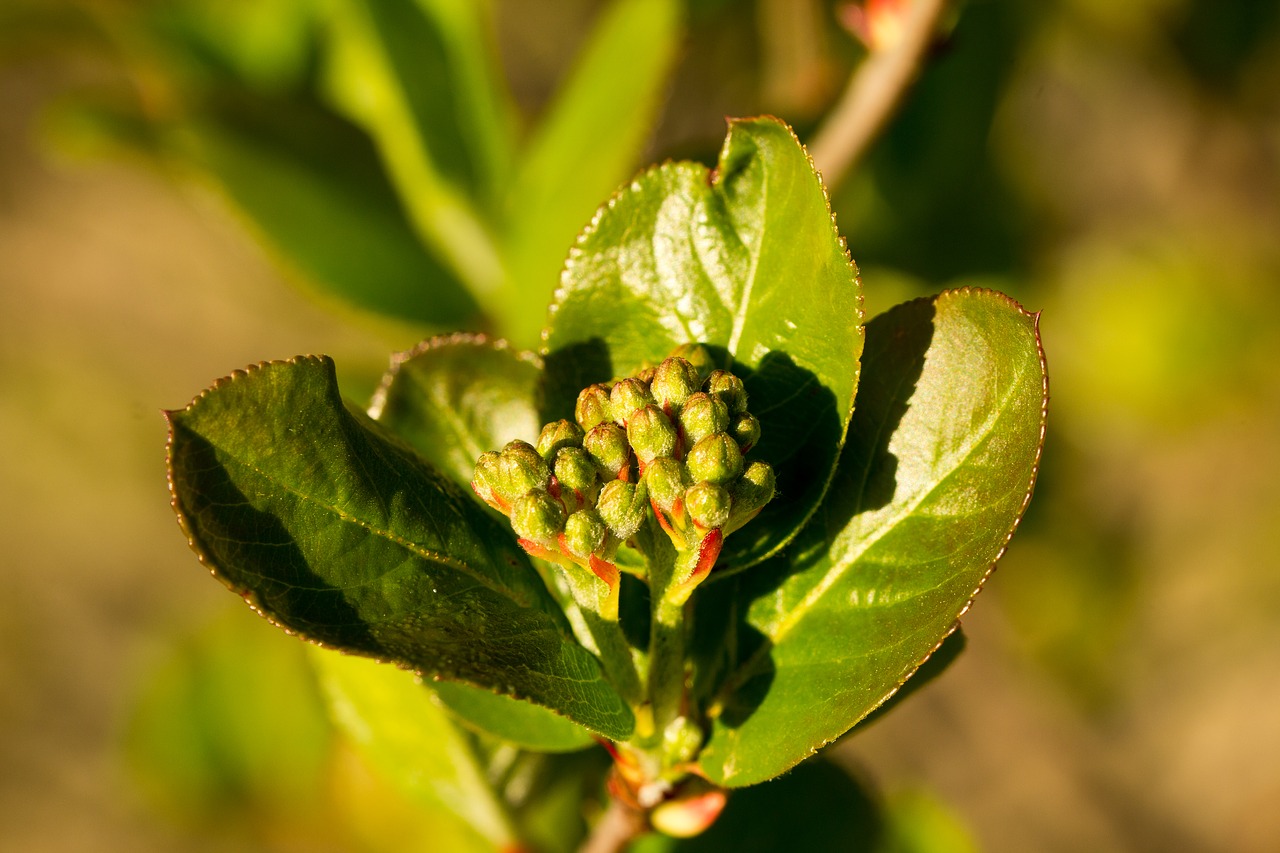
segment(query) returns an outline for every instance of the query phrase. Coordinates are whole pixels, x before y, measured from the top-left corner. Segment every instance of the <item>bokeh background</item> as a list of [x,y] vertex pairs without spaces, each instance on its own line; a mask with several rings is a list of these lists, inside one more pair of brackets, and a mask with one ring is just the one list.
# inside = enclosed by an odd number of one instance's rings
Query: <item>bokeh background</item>
[[[902,109],[848,178],[831,187],[839,225],[861,269],[870,311],[950,286],[996,286],[1042,314],[1052,393],[1048,441],[1036,497],[1006,557],[964,623],[969,647],[943,676],[882,720],[834,749],[836,759],[885,796],[910,804],[959,848],[998,851],[1273,851],[1280,839],[1280,381],[1280,4],[1263,0],[973,1],[961,5]],[[248,95],[298,100],[321,52],[316,0],[9,0],[0,9],[0,640],[0,848],[8,850],[396,850],[413,838],[414,816],[334,736],[298,649],[211,581],[189,553],[167,504],[162,409],[179,407],[214,379],[251,362],[319,351],[335,356],[349,398],[366,397],[393,351],[406,349],[434,328],[358,309],[322,288],[230,200],[217,176],[156,130],[174,118],[208,115],[209,92],[231,80]],[[865,49],[841,23],[842,7],[817,0],[686,0],[669,80],[625,172],[672,155],[713,162],[728,116],[772,112],[793,123],[804,141],[816,135]],[[518,134],[532,132],[604,5],[584,0],[493,1],[491,40],[511,93]]]

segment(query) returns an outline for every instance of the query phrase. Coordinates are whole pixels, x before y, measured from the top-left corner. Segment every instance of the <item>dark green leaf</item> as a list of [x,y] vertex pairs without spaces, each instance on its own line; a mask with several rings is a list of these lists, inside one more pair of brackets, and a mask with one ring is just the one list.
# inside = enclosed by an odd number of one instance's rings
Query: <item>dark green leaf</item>
[[433,677],[462,681],[545,705],[610,738],[626,738],[633,726],[632,714],[601,674],[597,660],[573,639],[562,614],[513,538],[475,501],[339,397],[331,360],[310,357],[261,365],[221,381],[182,411],[171,413],[170,467],[175,507],[196,551],[223,581],[274,622],[321,644],[397,663]]
[[784,555],[728,581],[737,588],[745,613],[735,625],[736,653],[712,711],[715,729],[699,762],[709,779],[730,786],[748,785],[778,775],[851,727],[892,695],[952,630],[1004,549],[1030,497],[1043,439],[1047,384],[1036,319],[1007,297],[988,291],[961,290],[900,306],[868,323],[864,378],[836,480],[820,511]]
[[605,206],[572,251],[547,330],[547,413],[564,417],[582,380],[604,381],[661,360],[677,345],[698,340],[725,349],[744,380],[763,433],[754,455],[775,465],[781,499],[773,501],[756,520],[726,540],[720,570],[745,567],[774,552],[793,536],[820,501],[836,463],[852,407],[862,345],[860,288],[853,265],[835,229],[823,189],[802,147],[784,123],[768,118],[733,121],[715,173],[692,163],[672,163],[647,172]]
[[384,664],[316,648],[312,657],[335,722],[369,761],[410,802],[430,813],[444,807],[490,843],[486,846],[476,838],[466,849],[509,847],[515,842],[509,817],[485,779],[483,772],[461,732],[454,728],[447,715],[414,675]]
[[367,138],[352,126],[319,109],[294,102],[239,100],[209,104],[203,118],[182,132],[168,135],[176,153],[186,163],[193,163],[217,182],[258,233],[312,281],[363,307],[408,320],[444,326],[473,322],[478,309],[473,299],[441,262],[419,242]]
[[535,129],[521,161],[510,193],[507,214],[506,254],[514,288],[507,303],[503,331],[519,340],[536,340],[566,252],[600,203],[631,177],[643,146],[654,125],[661,98],[675,60],[681,33],[681,3],[676,0],[617,0],[603,11],[569,78],[562,85],[549,110]]
[[579,750],[596,743],[590,732],[567,719],[537,705],[456,682],[439,682],[432,686],[441,702],[467,727],[511,743],[521,748],[539,752],[566,752]]
[[541,371],[537,358],[476,336],[456,335],[430,339],[411,351],[396,356],[371,405],[371,415],[411,446],[427,461],[464,486],[472,480],[476,459],[484,452],[500,448],[513,439],[536,441],[541,425],[533,398]]

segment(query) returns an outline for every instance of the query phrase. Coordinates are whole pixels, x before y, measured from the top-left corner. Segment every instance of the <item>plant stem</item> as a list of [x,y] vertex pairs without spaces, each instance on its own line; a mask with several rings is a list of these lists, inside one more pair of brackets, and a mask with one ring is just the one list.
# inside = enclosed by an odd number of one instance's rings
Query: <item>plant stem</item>
[[672,603],[670,594],[676,581],[677,567],[684,555],[673,547],[663,534],[653,539],[660,545],[651,552],[650,573],[651,613],[648,685],[653,717],[654,733],[660,739],[667,725],[679,715],[684,692],[685,649],[684,636],[683,604]]
[[603,618],[593,611],[583,610],[583,616],[589,630],[598,647],[606,673],[624,700],[635,707],[644,701],[644,691],[631,649],[618,621]]
[[901,35],[891,47],[874,53],[855,70],[842,96],[808,147],[816,168],[821,172],[828,191],[834,191],[880,132],[919,70],[924,56],[934,36],[938,23],[948,4],[945,0],[911,0],[910,9],[904,20]]
[[579,849],[579,853],[620,853],[626,849],[632,841],[647,830],[647,822],[644,814],[614,797],[605,813],[596,824]]

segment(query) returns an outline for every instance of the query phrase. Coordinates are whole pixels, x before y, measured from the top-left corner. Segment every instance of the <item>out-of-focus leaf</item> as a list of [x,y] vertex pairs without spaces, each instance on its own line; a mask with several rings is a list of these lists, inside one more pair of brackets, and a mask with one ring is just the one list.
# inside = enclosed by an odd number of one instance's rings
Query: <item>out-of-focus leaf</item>
[[171,413],[170,472],[175,509],[201,559],[230,587],[276,623],[321,644],[400,664],[430,676],[463,681],[547,706],[608,737],[624,740],[634,727],[631,712],[601,674],[598,660],[574,640],[561,612],[512,536],[473,500],[339,396],[331,360],[307,357],[261,365],[219,382],[183,410]]
[[421,236],[487,304],[503,278],[502,264],[486,221],[495,210],[497,195],[509,181],[511,134],[490,51],[484,11],[487,4],[455,0],[334,0],[328,8],[326,85],[335,105],[367,130],[375,140],[402,199]]
[[590,732],[562,716],[536,705],[457,682],[440,682],[432,686],[440,701],[457,716],[460,723],[481,732],[511,743],[521,748],[541,752],[567,752],[582,749],[595,743],[595,739]]
[[1036,319],[1007,297],[988,291],[961,290],[898,307],[868,323],[864,378],[835,482],[818,513],[784,555],[726,582],[735,584],[737,656],[711,710],[714,731],[698,762],[710,780],[729,786],[749,785],[777,776],[841,734],[891,696],[949,634],[1002,553],[1030,497],[1042,445],[1047,388]]
[[520,341],[536,341],[566,253],[599,204],[628,180],[655,121],[663,92],[673,67],[682,33],[680,1],[674,0],[617,0],[602,13],[573,70],[537,127],[519,164],[507,206],[505,247],[514,290],[505,304],[503,331]]
[[877,849],[878,853],[977,853],[979,847],[965,825],[935,797],[924,791],[903,791],[887,797],[882,810],[884,818],[884,832]]
[[465,487],[472,479],[477,458],[484,452],[500,448],[512,439],[536,440],[540,426],[534,395],[541,372],[538,358],[476,336],[456,335],[430,339],[412,350],[395,356],[369,408],[371,415],[415,449],[427,461]]
[[841,851],[845,853],[879,853],[882,819],[875,799],[844,770],[829,762],[817,760],[802,765],[783,777],[749,789],[733,792],[722,815],[706,832],[693,838],[679,840],[655,834],[647,836],[631,848],[634,853],[773,853],[784,850],[807,851]]
[[210,175],[269,243],[314,281],[358,305],[400,318],[441,326],[473,322],[477,311],[474,300],[437,258],[419,242],[367,139],[355,128],[324,111],[300,103],[240,100],[212,104],[182,133],[169,135],[180,156]]
[[485,779],[472,750],[424,685],[412,674],[381,663],[314,648],[312,656],[336,726],[348,736],[370,763],[409,800],[432,810],[441,804],[466,822],[488,845],[476,838],[467,849],[484,850],[513,844],[513,831],[507,814]]
[[772,464],[778,473],[778,493],[787,498],[770,503],[755,521],[726,539],[718,572],[744,567],[764,558],[788,542],[818,504],[834,470],[852,408],[862,345],[860,288],[855,269],[834,226],[821,184],[805,152],[786,124],[769,118],[733,121],[715,173],[693,163],[672,163],[647,172],[603,208],[571,253],[546,333],[548,416],[571,414],[574,394],[587,383],[630,374],[665,357],[676,345],[700,341],[727,352],[746,385],[752,411],[762,423],[762,438],[752,454]]
[[145,677],[126,732],[126,755],[137,778],[154,801],[186,819],[231,824],[250,815],[309,814],[322,795],[322,781],[332,738],[321,697],[300,645],[279,642],[277,632],[237,611],[232,618],[220,618],[177,644],[172,658]]

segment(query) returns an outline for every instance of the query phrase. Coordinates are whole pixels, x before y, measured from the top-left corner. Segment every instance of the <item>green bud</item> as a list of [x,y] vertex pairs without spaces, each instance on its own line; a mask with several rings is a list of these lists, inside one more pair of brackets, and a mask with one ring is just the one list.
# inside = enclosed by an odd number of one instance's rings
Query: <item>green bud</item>
[[686,461],[690,475],[696,481],[706,481],[717,484],[729,483],[740,475],[743,469],[742,455],[735,441],[727,433],[717,433],[701,439],[689,452]]
[[477,461],[474,471],[472,486],[476,493],[487,503],[493,505],[495,497],[499,494],[499,486],[501,481],[500,470],[500,454],[494,451],[489,451],[482,454]]
[[615,423],[609,422],[599,424],[585,435],[582,447],[608,478],[617,477],[622,468],[629,463],[630,451],[625,431]]
[[746,411],[747,405],[747,395],[741,379],[731,373],[721,370],[715,370],[708,379],[708,389],[712,394],[721,398],[726,404],[732,414],[738,414]]
[[703,344],[685,344],[678,347],[671,353],[671,357],[679,357],[688,361],[694,368],[698,377],[697,386],[701,387],[715,369],[715,362],[709,350]]
[[653,402],[653,398],[647,384],[636,378],[628,378],[620,381],[614,385],[610,395],[611,408],[615,423],[624,425],[628,422],[634,412]]
[[666,411],[677,410],[683,405],[687,398],[699,389],[701,382],[696,368],[684,358],[672,357],[663,361],[656,369],[651,385],[651,393],[658,405]]
[[736,441],[743,453],[749,451],[759,440],[761,433],[760,422],[752,415],[745,412],[734,417],[733,421],[729,429],[729,433]]
[[581,447],[563,447],[556,454],[553,466],[554,474],[562,487],[584,493],[590,492],[597,482],[597,467],[591,457]]
[[627,437],[638,459],[643,463],[647,464],[656,457],[669,456],[674,452],[676,440],[676,431],[669,418],[655,405],[649,405],[632,413],[627,424]]
[[546,547],[553,546],[558,535],[564,530],[565,512],[560,502],[545,491],[533,491],[512,503],[511,524],[517,535]]
[[746,468],[741,477],[733,484],[731,492],[733,500],[733,515],[740,517],[755,513],[769,502],[774,495],[776,486],[775,474],[771,466],[761,461],[752,461]]
[[730,493],[722,486],[703,481],[696,484],[688,489],[685,495],[685,507],[695,524],[704,529],[723,527],[729,521],[732,505]]
[[603,485],[597,505],[598,513],[610,530],[618,539],[626,540],[636,533],[645,520],[648,500],[647,491],[643,486],[620,480],[613,480]]
[[687,399],[678,417],[684,432],[687,446],[693,446],[707,436],[727,429],[730,421],[728,407],[719,397],[698,391]]
[[585,509],[571,514],[565,522],[564,534],[566,547],[575,556],[583,560],[601,548],[608,532],[605,524],[596,511]]
[[499,492],[507,501],[512,502],[521,496],[538,489],[545,489],[549,482],[550,470],[543,458],[533,446],[521,440],[513,440],[502,449],[498,463],[499,479]]
[[547,461],[553,460],[559,448],[581,446],[584,431],[574,422],[563,419],[546,424],[542,429],[537,442],[536,449]]
[[670,513],[677,501],[682,499],[688,483],[687,475],[682,464],[670,457],[657,457],[647,464],[644,475],[644,480],[650,499],[664,511]]
[[575,418],[583,430],[589,430],[600,423],[613,420],[609,388],[602,384],[594,384],[582,390],[579,394],[575,408]]

